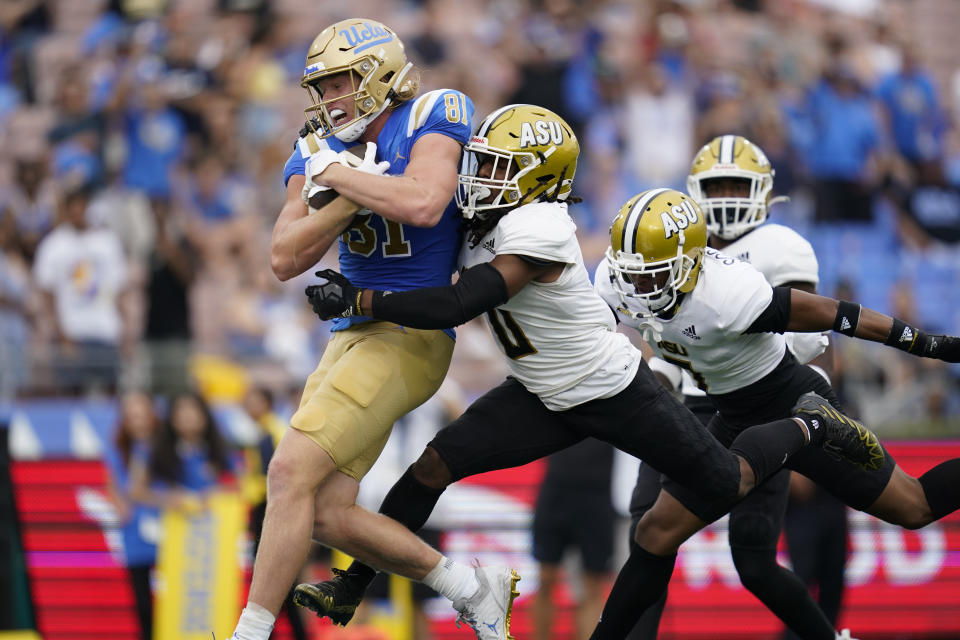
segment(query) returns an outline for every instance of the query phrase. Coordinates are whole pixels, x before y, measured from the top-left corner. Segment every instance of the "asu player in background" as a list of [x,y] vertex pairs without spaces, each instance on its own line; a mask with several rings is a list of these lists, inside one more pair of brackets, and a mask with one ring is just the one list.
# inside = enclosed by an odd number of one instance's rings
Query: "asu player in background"
[[[713,510],[725,511],[756,484],[778,470],[794,452],[820,446],[825,430],[811,432],[801,420],[787,416],[743,431],[729,449],[710,437],[701,423],[655,379],[636,348],[615,327],[615,317],[591,285],[568,209],[580,147],[568,124],[557,115],[536,105],[505,106],[486,117],[466,147],[457,197],[469,231],[459,259],[462,269],[456,285],[395,292],[366,289],[333,270],[316,272],[323,282],[306,288],[309,300],[321,318],[367,315],[425,329],[461,324],[482,313],[511,370],[508,379],[476,400],[462,416],[441,430],[388,494],[380,510],[415,531],[422,527],[445,488],[455,481],[479,473],[522,465],[593,436],[652,463],[700,497],[703,518],[712,517]],[[853,423],[831,418],[824,424],[852,458],[862,459],[870,455]],[[363,593],[364,583],[320,584],[336,601],[355,607]],[[461,616],[480,632],[487,624]]]
[[[373,20],[348,19],[325,28],[310,45],[302,82],[312,99],[307,122],[284,169],[287,197],[274,227],[270,262],[278,278],[284,281],[313,267],[338,240],[340,268],[359,283],[397,290],[449,284],[459,248],[459,219],[453,199],[462,147],[469,137],[473,107],[468,97],[455,90],[436,90],[417,98],[419,81],[395,32]],[[388,571],[424,582],[452,600],[490,594],[491,586],[478,570],[445,559],[402,526],[355,505],[360,480],[377,459],[396,420],[431,397],[446,374],[454,344],[452,330],[420,331],[359,316],[333,322],[333,335],[315,372],[307,380],[300,404],[269,465],[267,507],[248,601],[233,636],[237,640],[267,640],[282,602],[307,557],[311,537]],[[366,144],[362,162],[346,150],[356,144]],[[494,585],[501,600],[509,598],[512,585]],[[384,531],[385,541],[370,538],[373,530]]]
[[[610,229],[611,246],[596,273],[595,286],[623,324],[646,331],[654,348],[691,371],[717,409],[707,428],[724,445],[737,440],[745,426],[792,415],[803,415],[810,431],[822,429],[827,420],[837,419],[836,398],[825,376],[800,363],[787,347],[783,333],[835,330],[845,335],[880,342],[918,356],[960,362],[960,338],[931,334],[852,302],[839,301],[785,286],[772,287],[754,266],[707,247],[707,227],[698,205],[688,196],[672,189],[653,189],[634,196],[621,208]],[[918,529],[960,508],[960,458],[945,461],[915,479],[904,472],[871,432],[845,416],[840,420],[856,428],[869,454],[858,460],[836,456],[829,436],[825,447],[804,447],[783,465],[804,474],[850,506],[907,529]],[[679,545],[707,523],[695,497],[666,473],[657,500],[638,522],[629,558],[612,589],[593,640],[625,638],[644,610],[656,602],[667,588]],[[810,598],[804,588],[784,599],[795,604]],[[832,628],[805,637],[832,640],[837,636]],[[769,531],[752,531],[757,538]]]
[[[742,136],[726,135],[711,139],[694,157],[687,181],[688,192],[700,206],[706,222],[709,246],[737,259],[753,264],[772,286],[785,286],[816,293],[819,280],[817,259],[811,244],[790,228],[767,222],[769,207],[773,202],[774,171],[762,149]],[[728,527],[731,554],[742,583],[801,638],[834,638],[835,608],[831,608],[834,620],[824,613],[809,594],[802,579],[777,563],[776,552],[789,492],[790,470],[781,470],[731,510]],[[684,403],[707,425],[717,409],[691,375],[686,359],[666,351],[650,364],[665,384],[683,392]],[[629,506],[634,527],[654,502],[660,490],[659,473],[651,465],[642,464]],[[787,346],[801,365],[816,359],[824,376],[831,370],[826,358],[819,358],[829,341],[823,333],[786,333]],[[646,613],[627,640],[654,640],[666,597]],[[837,508],[844,512],[845,506],[837,501]]]

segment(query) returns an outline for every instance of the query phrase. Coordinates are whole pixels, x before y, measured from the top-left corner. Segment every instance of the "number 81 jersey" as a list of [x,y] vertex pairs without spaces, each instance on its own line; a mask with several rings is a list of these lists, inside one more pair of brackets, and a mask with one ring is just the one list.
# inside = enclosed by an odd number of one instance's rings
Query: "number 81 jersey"
[[561,411],[593,399],[612,395],[626,387],[635,375],[641,359],[639,353],[624,335],[615,331],[615,319],[607,305],[595,292],[584,264],[572,221],[564,203],[533,203],[512,210],[472,248],[468,241],[461,252],[461,267],[468,268],[488,262],[500,254],[512,254],[540,261],[563,263],[567,265],[558,279],[547,283],[531,281],[505,303],[486,314],[486,321],[498,345],[508,359],[512,375],[551,410]]
[[[350,227],[342,234],[339,244],[339,270],[359,287],[398,291],[435,286],[448,286],[453,273],[460,244],[460,216],[452,197],[439,223],[430,228],[407,225],[387,220],[376,214],[358,215]],[[406,170],[414,144],[423,136],[432,133],[448,136],[462,145],[469,139],[474,108],[469,98],[461,92],[448,89],[438,89],[427,93],[412,101],[401,103],[392,110],[377,138],[377,161],[389,161],[388,175],[401,175]],[[284,183],[294,174],[305,175],[304,162],[311,152],[309,137],[300,138],[284,169]],[[333,330],[338,330],[367,318],[351,318],[334,320]],[[325,140],[333,150],[340,151],[345,148],[344,143],[332,136]]]

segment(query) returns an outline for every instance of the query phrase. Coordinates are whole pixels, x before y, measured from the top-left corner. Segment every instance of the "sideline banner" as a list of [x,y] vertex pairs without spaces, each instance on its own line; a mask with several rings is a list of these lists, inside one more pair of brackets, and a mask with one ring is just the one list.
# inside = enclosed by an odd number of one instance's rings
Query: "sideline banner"
[[162,523],[163,537],[158,548],[156,601],[154,624],[155,640],[210,640],[212,631],[216,638],[229,638],[240,612],[241,573],[239,563],[240,543],[246,520],[245,506],[240,496],[233,494],[213,494],[208,501],[207,508],[191,513],[169,510],[164,513]]

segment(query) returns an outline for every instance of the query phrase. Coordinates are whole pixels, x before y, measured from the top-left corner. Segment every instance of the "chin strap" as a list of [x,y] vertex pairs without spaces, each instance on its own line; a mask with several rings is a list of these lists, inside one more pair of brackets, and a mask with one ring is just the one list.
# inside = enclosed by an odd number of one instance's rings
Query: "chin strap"
[[334,132],[334,136],[342,142],[347,143],[351,143],[358,139],[373,120],[386,110],[391,103],[391,99],[386,99],[380,109],[365,116],[339,130]]
[[[405,78],[413,64],[409,62],[399,72],[380,109],[361,118],[333,134],[336,138],[345,143],[353,142],[360,137],[370,123],[390,106],[397,95],[396,88],[402,85]],[[376,67],[372,73],[376,73]]]

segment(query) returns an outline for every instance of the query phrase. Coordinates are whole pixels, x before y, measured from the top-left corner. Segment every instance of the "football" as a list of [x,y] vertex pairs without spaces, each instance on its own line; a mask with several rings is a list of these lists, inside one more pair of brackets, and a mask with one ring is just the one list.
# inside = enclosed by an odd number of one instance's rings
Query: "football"
[[[308,206],[315,210],[319,210],[331,202],[340,195],[333,189],[325,189],[314,194],[308,199]],[[356,162],[349,162],[353,166],[358,166],[363,157],[366,147],[363,143],[349,148],[346,150],[356,158]]]
[[338,192],[333,189],[328,189],[324,190],[321,190],[309,197],[308,204],[311,209],[318,210],[322,208],[339,196]]

